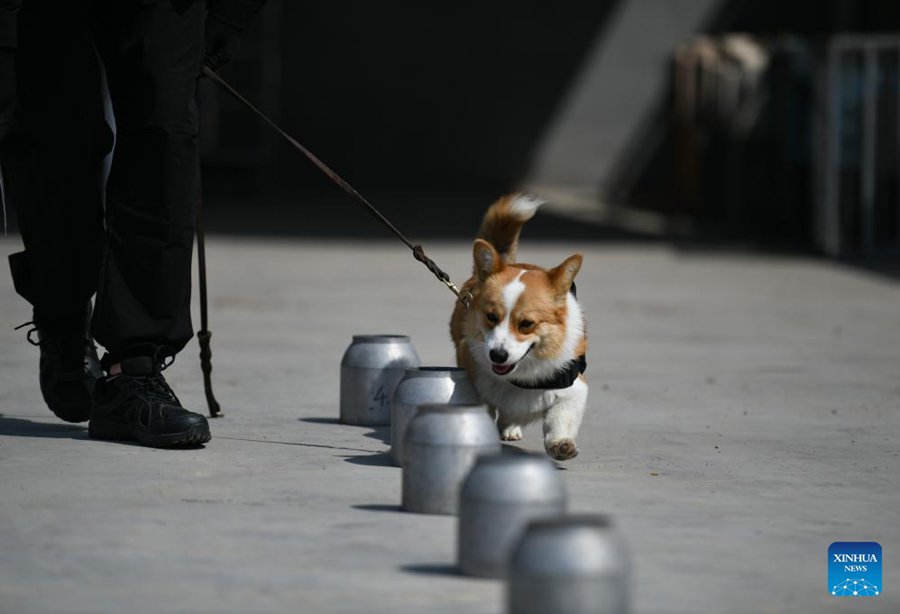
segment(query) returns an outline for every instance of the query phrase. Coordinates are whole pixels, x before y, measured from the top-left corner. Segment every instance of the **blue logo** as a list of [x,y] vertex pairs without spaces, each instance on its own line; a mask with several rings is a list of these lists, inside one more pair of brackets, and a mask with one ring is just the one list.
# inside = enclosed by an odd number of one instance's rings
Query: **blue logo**
[[879,596],[882,592],[882,546],[876,542],[833,542],[828,549],[828,591],[832,596],[846,597]]

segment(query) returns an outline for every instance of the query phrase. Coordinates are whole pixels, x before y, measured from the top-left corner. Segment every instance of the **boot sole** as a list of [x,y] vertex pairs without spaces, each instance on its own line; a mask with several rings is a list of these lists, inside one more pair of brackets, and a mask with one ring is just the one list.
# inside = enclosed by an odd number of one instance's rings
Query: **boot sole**
[[86,384],[87,392],[85,398],[79,401],[64,401],[47,395],[42,387],[41,391],[45,402],[50,410],[59,418],[64,421],[72,423],[79,423],[88,421],[91,415],[92,407],[91,393],[93,389],[92,384]]
[[66,422],[73,423],[81,423],[89,420],[91,413],[90,402],[85,406],[78,406],[62,407],[57,404],[56,406],[48,406],[55,416]]
[[120,441],[137,441],[150,447],[167,448],[195,446],[204,444],[212,440],[208,424],[200,423],[194,425],[182,432],[157,435],[146,433],[121,424],[99,422],[93,419],[89,424],[89,436],[94,439]]

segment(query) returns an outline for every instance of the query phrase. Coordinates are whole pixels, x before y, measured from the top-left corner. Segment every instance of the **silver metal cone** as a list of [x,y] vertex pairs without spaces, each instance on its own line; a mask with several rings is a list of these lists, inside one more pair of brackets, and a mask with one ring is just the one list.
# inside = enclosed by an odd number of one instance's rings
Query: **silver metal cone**
[[626,614],[629,610],[629,563],[623,540],[611,526],[609,518],[605,516],[565,516],[554,519],[535,521],[529,524],[511,556],[507,589],[507,614],[545,614],[549,612],[564,612],[568,614]]
[[390,407],[395,388],[408,368],[420,366],[420,360],[407,335],[354,335],[352,342],[345,352],[341,362],[340,397],[340,419],[343,424],[373,426],[384,426],[390,424]]
[[509,557],[514,546],[530,521],[560,516],[565,512],[567,500],[565,485],[558,468],[543,455],[521,454],[500,454],[480,457],[461,488],[457,544],[458,564],[461,572],[468,575],[498,578],[505,577]]
[[408,425],[404,439],[402,490],[402,508],[412,512],[438,514],[456,514],[458,507],[460,486],[480,455],[498,453],[501,446],[496,426],[483,405],[421,405],[417,414]]
[[416,413],[420,405],[429,404],[480,404],[480,397],[463,369],[454,367],[420,367],[407,369],[403,378],[396,387],[391,406],[391,455],[395,465],[402,466],[403,450],[403,438],[408,425]]

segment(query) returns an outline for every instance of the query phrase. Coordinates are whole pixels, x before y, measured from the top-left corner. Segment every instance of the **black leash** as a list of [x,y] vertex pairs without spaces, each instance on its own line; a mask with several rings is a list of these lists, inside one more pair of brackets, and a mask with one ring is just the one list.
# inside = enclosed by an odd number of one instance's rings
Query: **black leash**
[[201,325],[197,335],[200,351],[201,368],[203,375],[205,393],[210,417],[219,417],[223,415],[212,390],[211,375],[212,367],[211,358],[212,354],[210,345],[211,333],[208,328],[208,307],[205,247],[205,235],[202,222],[202,202],[197,217],[197,236]]
[[[299,142],[287,133],[211,69],[204,65],[202,72],[276,131],[315,165],[328,177],[387,228],[411,250],[415,259],[425,265],[439,281],[446,285],[465,306],[469,306],[471,296],[468,292],[464,293],[452,282],[448,274],[438,267],[436,263],[426,255],[421,245],[412,243],[362,195],[345,180]],[[201,319],[201,329],[197,334],[200,347],[201,368],[203,373],[205,393],[211,418],[221,416],[220,407],[213,394],[211,382],[211,372],[212,368],[210,343],[211,333],[208,329],[207,283],[205,256],[204,234],[201,217],[198,212],[197,229]]]
[[462,301],[467,305],[470,297],[461,294],[459,289],[450,279],[449,275],[439,268],[431,259],[427,257],[421,245],[415,245],[410,241],[361,194],[339,175],[299,142],[288,134],[212,70],[205,65],[202,70],[204,74],[252,111],[261,119],[275,130],[295,148],[303,154],[346,193],[360,204],[409,248],[412,252],[415,259],[421,262]]

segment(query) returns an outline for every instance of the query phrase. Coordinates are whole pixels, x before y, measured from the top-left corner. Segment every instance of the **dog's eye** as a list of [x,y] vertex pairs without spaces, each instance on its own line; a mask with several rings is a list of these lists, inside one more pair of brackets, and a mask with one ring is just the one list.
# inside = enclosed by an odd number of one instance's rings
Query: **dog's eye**
[[487,321],[493,324],[496,324],[499,320],[498,316],[493,312],[489,312],[485,314]]
[[519,329],[524,332],[534,327],[534,322],[530,320],[522,320],[519,324]]

